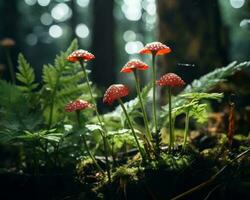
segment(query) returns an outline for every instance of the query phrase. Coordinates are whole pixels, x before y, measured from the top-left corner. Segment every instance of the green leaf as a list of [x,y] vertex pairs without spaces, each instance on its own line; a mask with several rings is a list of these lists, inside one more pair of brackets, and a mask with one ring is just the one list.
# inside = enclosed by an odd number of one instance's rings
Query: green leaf
[[24,86],[20,86],[19,89],[24,92],[30,92],[38,87],[38,84],[33,82],[35,82],[35,75],[34,70],[26,60],[23,55],[23,54],[20,53],[18,56],[18,72],[16,73],[16,77],[23,85]]
[[[192,93],[202,93],[207,92],[213,88],[219,83],[224,82],[226,78],[241,70],[248,68],[250,65],[250,61],[246,62],[244,62],[237,64],[237,62],[233,62],[228,65],[228,66],[216,69],[213,71],[203,76],[198,80],[195,80],[185,88],[181,94],[173,98],[172,99],[172,108],[175,108],[184,105],[187,101],[187,99],[182,96],[183,94]],[[161,117],[160,115],[161,120],[165,120],[168,115],[168,105],[166,105],[162,107],[163,111],[161,113]]]
[[[80,63],[72,63],[68,62],[66,58],[75,50],[78,48],[77,40],[73,40],[69,48],[64,52],[62,52],[58,55],[56,57],[53,64],[44,65],[43,72],[43,79],[44,85],[41,90],[43,101],[43,115],[47,123],[49,123],[52,109],[52,126],[58,122],[63,119],[66,115],[63,111],[66,104],[71,101],[80,98],[84,98],[84,100],[90,100],[90,97],[84,75],[79,64]],[[95,90],[94,92],[93,92],[96,97]],[[87,73],[90,73],[89,69]]]
[[199,101],[205,99],[220,100],[223,98],[223,93],[209,93],[199,92],[201,93],[194,92],[196,93],[192,93],[180,94],[180,97],[183,97],[189,100],[195,101]]
[[103,130],[101,126],[96,124],[86,124],[85,127],[91,132],[98,131],[96,130],[101,131],[103,132]]

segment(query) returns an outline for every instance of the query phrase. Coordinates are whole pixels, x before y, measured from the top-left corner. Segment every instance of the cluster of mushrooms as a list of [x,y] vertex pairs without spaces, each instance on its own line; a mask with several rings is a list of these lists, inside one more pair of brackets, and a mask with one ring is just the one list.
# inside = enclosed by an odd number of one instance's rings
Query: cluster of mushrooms
[[[139,60],[135,59],[128,62],[121,70],[122,73],[133,73],[134,75],[136,85],[136,89],[141,109],[143,115],[143,119],[145,127],[145,136],[148,145],[152,144],[153,134],[158,134],[159,132],[157,121],[156,87],[157,86],[164,86],[168,88],[169,106],[169,149],[173,148],[174,144],[174,138],[172,125],[171,106],[171,89],[174,87],[180,87],[186,84],[178,75],[172,73],[168,73],[164,75],[158,80],[156,80],[156,66],[155,62],[158,55],[164,55],[170,53],[171,49],[167,46],[159,42],[153,42],[148,44],[138,53],[143,54],[151,54],[152,58],[152,70],[153,92],[153,103],[152,108],[153,122],[153,126],[154,130],[150,130],[148,117],[143,100],[141,93],[141,89],[138,73],[140,71],[148,70],[149,66],[145,63]],[[80,121],[80,111],[88,108],[92,108],[95,112],[100,125],[103,131],[99,131],[103,139],[107,166],[107,172],[109,180],[111,180],[110,171],[110,166],[108,157],[109,153],[109,146],[107,138],[107,130],[103,119],[100,115],[98,111],[96,103],[93,95],[88,76],[86,69],[87,61],[91,60],[95,58],[95,56],[89,52],[81,49],[72,52],[67,59],[70,62],[79,62],[80,65],[83,71],[91,98],[91,103],[80,99],[71,102],[65,106],[65,112],[76,112],[77,116],[78,125],[81,126]],[[149,160],[150,156],[140,144],[131,120],[124,104],[121,98],[129,95],[129,89],[126,85],[120,84],[112,84],[106,91],[103,98],[103,102],[111,106],[115,100],[119,102],[127,120],[129,126],[131,130],[136,143],[140,154],[143,161]],[[85,136],[83,134],[83,139],[85,147],[90,157],[93,161],[97,168],[100,172],[105,173],[99,165],[95,158],[91,153],[88,147]]]

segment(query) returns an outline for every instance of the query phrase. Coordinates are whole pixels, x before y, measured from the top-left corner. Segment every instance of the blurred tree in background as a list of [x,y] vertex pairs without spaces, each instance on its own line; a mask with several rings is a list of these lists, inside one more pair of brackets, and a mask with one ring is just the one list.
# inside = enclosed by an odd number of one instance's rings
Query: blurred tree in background
[[171,46],[173,50],[171,57],[166,58],[162,64],[163,65],[172,67],[177,66],[177,63],[189,63],[194,64],[198,67],[185,67],[178,68],[183,74],[183,79],[189,82],[195,78],[210,71],[214,68],[224,65],[228,63],[228,50],[229,46],[226,28],[222,26],[221,15],[218,1],[216,0],[205,1],[189,0],[178,0],[180,1],[172,0],[158,0],[159,20],[159,35],[160,41],[163,41]]

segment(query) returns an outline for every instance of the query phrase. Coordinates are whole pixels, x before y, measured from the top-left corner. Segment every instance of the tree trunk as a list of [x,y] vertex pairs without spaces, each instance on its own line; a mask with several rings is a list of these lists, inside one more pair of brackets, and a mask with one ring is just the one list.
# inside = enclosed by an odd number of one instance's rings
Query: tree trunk
[[[173,51],[172,53],[164,57],[160,61],[159,65],[162,65],[164,71],[172,71],[176,67],[175,71],[182,75],[184,80],[188,82],[217,67],[227,64],[228,56],[227,50],[228,44],[228,38],[221,22],[221,17],[219,7],[217,0],[211,0],[207,1],[201,0],[158,0],[159,31],[159,40],[164,43],[170,46]],[[176,68],[177,63],[188,63],[195,64],[196,67],[181,66]]]
[[106,87],[111,84],[115,82],[115,65],[114,60],[115,56],[114,47],[114,23],[113,12],[114,0],[94,0],[93,5],[93,30],[92,51],[96,58],[94,62],[92,70],[93,74],[93,78],[96,84],[100,87]]

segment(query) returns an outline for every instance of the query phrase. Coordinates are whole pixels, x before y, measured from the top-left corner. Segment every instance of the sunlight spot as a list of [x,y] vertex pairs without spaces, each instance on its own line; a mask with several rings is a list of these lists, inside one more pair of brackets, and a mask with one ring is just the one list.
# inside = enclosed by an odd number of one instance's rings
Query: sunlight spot
[[131,30],[128,30],[124,32],[123,37],[124,41],[129,42],[130,41],[134,41],[136,38],[136,33],[135,32]]
[[250,19],[243,19],[240,23],[240,27],[245,28],[249,28],[250,26]]
[[155,15],[156,15],[156,7],[155,3],[149,3],[146,8],[147,13],[152,16]]
[[231,6],[234,8],[238,9],[242,7],[244,5],[245,1],[246,0],[230,0]]
[[38,39],[36,35],[32,33],[30,35],[29,33],[26,37],[26,43],[31,46],[33,46],[37,44]]
[[89,0],[77,0],[77,4],[81,7],[87,7],[89,4]]
[[124,0],[124,2],[122,6],[122,10],[126,18],[131,21],[136,21],[140,20],[140,19],[142,15],[142,11],[141,0]]
[[139,50],[143,48],[143,43],[139,41],[129,41],[131,42],[127,42],[125,46],[125,51],[129,54],[134,54],[139,52]]
[[71,17],[72,13],[72,11],[67,4],[64,3],[60,3],[58,4],[51,10],[51,14],[53,18],[61,22],[66,20]]
[[56,38],[58,38],[62,36],[63,32],[62,28],[60,26],[56,25],[52,25],[49,29],[49,33],[51,37]]
[[30,6],[31,6],[36,4],[36,0],[25,0],[25,3]]
[[53,19],[49,13],[43,13],[40,18],[41,23],[44,25],[51,25],[53,21]]
[[37,0],[37,1],[40,6],[45,6],[49,5],[50,1],[51,0]]
[[89,33],[89,28],[84,24],[78,24],[75,31],[76,35],[81,38],[85,38],[88,37]]

